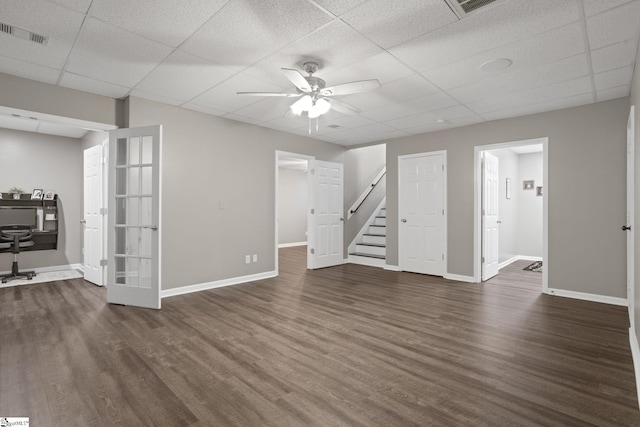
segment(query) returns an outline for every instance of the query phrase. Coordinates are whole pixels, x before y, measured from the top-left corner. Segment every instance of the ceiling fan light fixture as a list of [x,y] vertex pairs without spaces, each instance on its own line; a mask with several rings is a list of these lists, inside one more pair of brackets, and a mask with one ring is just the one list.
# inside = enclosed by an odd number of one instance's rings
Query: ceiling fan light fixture
[[299,116],[305,111],[309,111],[310,108],[312,108],[312,99],[310,95],[305,95],[297,101],[290,106],[292,113]]

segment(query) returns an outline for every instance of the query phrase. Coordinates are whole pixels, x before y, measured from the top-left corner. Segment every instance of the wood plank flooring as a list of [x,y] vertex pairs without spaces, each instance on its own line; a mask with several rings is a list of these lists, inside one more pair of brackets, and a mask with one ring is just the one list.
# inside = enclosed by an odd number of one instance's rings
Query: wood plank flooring
[[33,426],[133,426],[144,425],[189,426],[548,426],[640,426],[628,333],[626,308],[540,295],[540,274],[520,270],[523,266],[511,265],[485,284],[465,284],[433,277],[349,264],[315,271],[306,271],[304,248],[281,249],[279,278],[164,299],[161,312],[105,304],[105,291],[80,279],[0,289],[0,416],[28,416]]

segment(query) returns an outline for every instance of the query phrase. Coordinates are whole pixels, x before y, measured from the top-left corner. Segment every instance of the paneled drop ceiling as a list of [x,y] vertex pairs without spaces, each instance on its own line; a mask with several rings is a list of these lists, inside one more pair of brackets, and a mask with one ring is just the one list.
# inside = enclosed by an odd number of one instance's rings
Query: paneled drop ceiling
[[[497,0],[469,14],[462,13],[455,0],[244,0],[3,0],[0,4],[0,22],[47,37],[46,46],[0,32],[0,72],[115,98],[135,96],[300,135],[309,134],[309,120],[286,114],[292,98],[238,97],[236,91],[291,91],[293,87],[280,71],[281,67],[301,69],[302,63],[311,58],[322,65],[317,74],[330,86],[355,80],[378,79],[383,87],[372,92],[343,96],[340,100],[362,111],[354,116],[330,111],[311,126],[313,137],[347,146],[608,100],[629,95],[640,30],[640,0]],[[480,66],[496,59],[508,59],[512,65],[504,70],[483,71]]]

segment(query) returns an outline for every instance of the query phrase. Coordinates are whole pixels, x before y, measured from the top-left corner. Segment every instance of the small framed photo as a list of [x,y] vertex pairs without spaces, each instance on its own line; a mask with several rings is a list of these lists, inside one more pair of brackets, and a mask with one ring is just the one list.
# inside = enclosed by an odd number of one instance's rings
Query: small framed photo
[[44,192],[44,196],[43,199],[46,200],[54,200],[55,196],[55,191],[51,190],[47,190]]
[[543,188],[542,186],[538,186],[537,188],[536,186],[536,196],[542,196],[543,194]]
[[511,180],[510,178],[506,178],[506,199],[511,199]]
[[534,180],[524,180],[523,183],[523,190],[532,190],[536,187],[535,186]]
[[41,189],[34,189],[32,193],[31,198],[33,200],[42,200],[43,196],[43,190]]

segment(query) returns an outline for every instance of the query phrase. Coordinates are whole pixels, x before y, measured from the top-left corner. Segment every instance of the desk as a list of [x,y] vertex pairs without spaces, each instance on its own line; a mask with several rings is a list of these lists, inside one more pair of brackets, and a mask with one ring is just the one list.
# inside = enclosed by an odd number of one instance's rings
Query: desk
[[[31,200],[29,194],[23,195],[21,199],[13,199],[11,195],[3,193],[0,202],[0,210],[17,208],[15,209],[34,208],[41,219],[37,219],[33,225],[34,230],[32,236],[34,242],[34,246],[27,248],[21,249],[21,252],[44,250],[56,250],[58,241],[58,219],[57,194],[53,200]],[[9,214],[11,212],[0,212],[0,225],[9,225],[2,223],[3,213]],[[0,248],[0,253],[5,252],[11,252],[11,248]],[[3,215],[10,218],[13,215]]]

